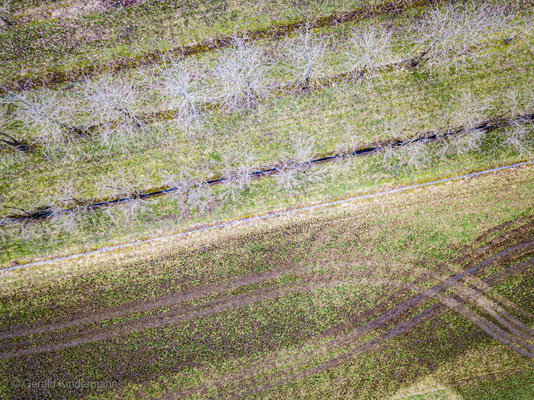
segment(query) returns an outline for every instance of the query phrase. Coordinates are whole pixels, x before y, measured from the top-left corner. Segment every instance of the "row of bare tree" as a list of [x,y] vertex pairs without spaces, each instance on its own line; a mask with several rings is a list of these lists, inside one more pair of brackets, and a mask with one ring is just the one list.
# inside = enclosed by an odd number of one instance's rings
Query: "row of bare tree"
[[[346,42],[341,46],[343,55],[339,57],[339,43],[334,59],[329,51],[334,40],[315,33],[308,25],[296,36],[280,41],[282,52],[275,57],[268,53],[266,47],[236,35],[231,48],[220,52],[207,74],[202,67],[168,56],[164,63],[144,72],[140,71],[144,88],[135,87],[132,79],[109,75],[72,84],[76,89],[62,94],[49,90],[34,92],[15,92],[7,90],[2,102],[10,110],[2,116],[6,122],[9,117],[15,118],[27,131],[37,132],[41,144],[64,143],[83,133],[79,120],[101,123],[101,140],[107,143],[117,138],[129,138],[138,136],[146,124],[140,116],[144,106],[158,104],[163,108],[173,110],[180,129],[190,130],[200,128],[204,119],[204,103],[213,101],[230,111],[255,108],[260,101],[270,98],[276,80],[282,77],[291,81],[298,92],[307,91],[312,81],[323,78],[332,62],[341,62],[345,71],[360,78],[372,76],[386,64],[395,62],[396,54],[411,54],[415,64],[425,63],[428,67],[472,62],[485,55],[480,49],[491,35],[511,29],[513,25],[511,16],[506,14],[504,8],[471,2],[466,5],[454,4],[433,8],[414,27],[412,40],[395,41],[392,27],[365,26],[354,29]],[[12,137],[18,136],[1,128],[2,132]],[[406,48],[398,50],[403,42]],[[20,149],[24,146],[13,146]]]

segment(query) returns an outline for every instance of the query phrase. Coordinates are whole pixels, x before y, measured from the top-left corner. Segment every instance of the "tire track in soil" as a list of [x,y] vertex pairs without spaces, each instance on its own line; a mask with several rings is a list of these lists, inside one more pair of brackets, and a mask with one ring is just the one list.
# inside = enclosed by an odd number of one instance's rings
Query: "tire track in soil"
[[[80,326],[117,317],[126,317],[134,313],[145,312],[164,306],[181,304],[186,301],[219,294],[253,284],[275,279],[290,273],[301,275],[307,272],[314,272],[308,267],[301,268],[273,271],[260,275],[252,275],[227,283],[169,295],[155,301],[147,303],[131,303],[116,309],[71,320],[62,320],[40,326],[28,327],[19,330],[5,331],[0,334],[0,339],[4,340],[38,334],[49,333],[59,330],[76,327],[80,327],[79,331],[84,336],[91,334],[102,338],[102,329],[82,330]],[[226,311],[227,301],[235,307],[239,307],[240,301],[236,301],[236,297],[231,297],[209,302],[196,307],[184,308],[177,311],[171,311],[158,315],[141,318],[121,325],[110,327],[116,330],[122,328],[138,329],[141,322],[152,324],[156,321],[169,323],[176,318],[186,318],[184,314],[190,313],[191,318],[197,318],[195,313],[203,314],[205,308],[218,307]],[[476,253],[485,254],[488,248],[496,249],[525,234],[534,227],[534,222],[530,222],[494,239],[480,247]],[[491,265],[505,261],[534,248],[533,242],[516,246],[502,251],[483,261],[473,268],[484,269]],[[243,302],[247,295],[279,297],[275,293],[276,288],[269,288],[237,297]],[[68,340],[77,334],[73,333],[56,335],[55,340]],[[18,345],[30,345],[36,343],[26,340],[18,343]],[[461,256],[454,263],[466,263],[466,259]],[[1,345],[0,349],[11,349],[10,345]],[[428,276],[431,271],[421,271]],[[444,279],[434,275],[433,279]],[[324,276],[319,276],[319,279],[324,280]],[[358,271],[364,274],[369,271]],[[343,266],[333,266],[338,269]],[[336,276],[330,275],[331,280]],[[477,259],[471,256],[472,261]],[[456,272],[448,270],[452,273]]]
[[0,331],[0,340],[10,339],[20,337],[57,331],[82,325],[86,325],[108,319],[119,317],[125,317],[133,313],[144,312],[157,308],[172,305],[178,305],[185,302],[198,299],[209,296],[215,296],[228,291],[232,291],[242,287],[276,279],[287,273],[297,272],[300,270],[276,270],[274,271],[260,275],[255,274],[230,282],[208,287],[204,287],[193,290],[187,290],[181,293],[174,293],[156,300],[148,303],[144,302],[132,303],[114,310],[110,310],[104,313],[94,314],[71,320],[57,321],[49,324],[32,327],[28,327],[20,326],[9,331]]
[[[42,325],[26,326],[21,325],[14,327],[10,330],[0,331],[0,340],[10,339],[38,334],[47,333],[70,328],[89,324],[118,317],[126,317],[134,313],[147,312],[157,308],[173,305],[179,305],[187,301],[199,299],[210,296],[216,296],[226,292],[234,291],[243,287],[277,279],[285,275],[293,274],[306,279],[306,273],[320,275],[318,271],[309,266],[303,266],[305,267],[281,269],[270,271],[264,274],[254,274],[226,283],[198,288],[191,288],[180,293],[173,293],[151,302],[135,302],[126,304],[114,309],[110,309],[103,312],[87,315],[79,318],[60,320],[50,323]],[[329,270],[340,269],[348,264],[320,266]],[[372,272],[363,270],[357,272],[370,274]],[[260,290],[251,294],[260,294]],[[215,303],[220,300],[215,300],[210,303]],[[199,308],[203,308],[206,305],[200,305]],[[326,277],[320,276],[321,280]]]
[[[375,273],[369,268],[362,271],[347,272],[340,269],[337,275],[330,274],[327,278],[321,274],[315,273],[310,276],[303,276],[306,280],[301,284],[289,284],[263,289],[213,301],[193,307],[184,307],[152,316],[145,317],[104,328],[98,327],[91,329],[80,329],[73,333],[60,334],[50,338],[45,338],[44,343],[29,340],[16,343],[20,345],[35,345],[27,349],[17,350],[0,353],[0,359],[23,355],[29,355],[53,351],[113,338],[117,336],[122,336],[141,331],[160,327],[197,318],[208,317],[227,311],[233,310],[237,308],[294,294],[358,283],[365,285],[386,285],[411,289],[416,288],[415,284],[408,284],[385,278],[374,278]],[[367,275],[372,278],[342,279],[351,276]],[[10,345],[2,345],[1,349],[10,349]],[[299,271],[302,272],[308,268],[304,267]],[[405,276],[409,275],[406,268]],[[64,342],[58,344],[57,341]]]
[[[101,321],[117,317],[124,317],[137,312],[145,312],[160,307],[171,305],[177,305],[189,300],[198,299],[205,296],[215,296],[227,291],[232,291],[244,286],[275,279],[285,274],[294,273],[300,273],[308,270],[308,267],[294,269],[276,270],[260,275],[255,274],[219,285],[188,289],[182,292],[165,296],[152,302],[138,302],[130,303],[102,312],[89,314],[73,319],[61,319],[51,323],[26,326],[22,325],[11,326],[9,330],[0,331],[0,340],[10,339],[32,335],[46,333]],[[492,250],[494,251],[513,242],[519,238],[527,236],[534,228],[534,220],[525,217],[509,221],[490,229],[476,238],[473,244],[465,246],[458,250],[458,255],[451,264],[467,264],[478,262]],[[487,238],[492,234],[497,233],[511,226],[510,231],[488,241]],[[500,262],[496,254],[490,262]],[[512,227],[518,223],[524,223],[518,227]],[[527,313],[525,317],[530,318],[531,314]],[[479,245],[482,241],[487,241],[483,245]],[[452,273],[458,272],[448,269]]]
[[76,338],[66,342],[44,345],[15,351],[0,353],[0,360],[39,354],[57,351],[110,339],[118,336],[122,336],[150,329],[160,328],[165,326],[198,318],[206,318],[223,312],[266,301],[294,294],[300,292],[331,288],[356,283],[352,280],[336,280],[331,282],[313,283],[298,286],[288,285],[278,288],[268,290],[261,293],[256,293],[252,296],[248,293],[218,302],[209,303],[201,309],[181,311],[170,315],[143,318],[136,320],[131,323],[115,327],[102,333],[87,331],[88,337]]
[[[243,389],[224,394],[224,398],[231,399],[244,398],[284,384],[316,374],[340,365],[357,355],[371,350],[382,344],[388,340],[410,332],[422,324],[445,313],[449,308],[442,303],[437,303],[416,315],[403,322],[398,323],[395,327],[328,360],[318,365],[284,376],[284,370],[280,371],[263,378],[269,382],[256,385],[257,381],[252,377],[261,373],[265,373],[269,367],[273,368],[277,364],[276,360],[259,368],[247,368],[247,373],[237,374],[221,379],[215,383],[184,390],[177,393],[170,394],[164,398],[170,399],[186,397],[196,394],[205,394],[212,389],[223,390],[225,386],[249,380],[248,387],[256,386],[248,390]],[[299,354],[291,359],[302,363],[301,359],[324,355],[336,348],[346,346],[361,336],[381,328],[392,319],[389,314],[396,312],[392,310],[367,324],[351,332],[347,335],[343,335],[332,340],[323,345],[318,349]],[[487,285],[494,286],[503,279],[517,272],[531,269],[534,264],[534,257],[505,270],[497,272],[482,280]],[[277,380],[273,381],[275,377],[281,377]],[[297,369],[296,365],[290,369]]]
[[[83,330],[83,337],[53,337],[53,344],[44,344],[28,348],[0,353],[0,359],[14,358],[56,351],[109,339],[149,329],[157,328],[196,318],[208,317],[226,311],[292,294],[299,291],[307,291],[360,282],[364,284],[386,284],[406,289],[407,284],[387,279],[378,280],[374,278],[365,280],[341,280],[330,282],[312,282],[302,285],[287,285],[281,288],[268,288],[259,292],[247,293],[225,299],[214,301],[204,305],[190,309],[185,308],[162,315],[145,317],[106,329],[99,328],[92,330]],[[497,260],[503,261],[508,258],[534,250],[534,241],[520,244],[502,251],[486,260],[465,271],[450,277],[398,306],[395,313],[391,315],[391,319],[398,317],[410,309],[419,305],[425,300],[445,291],[458,282],[467,274],[479,273]],[[57,339],[66,341],[57,344]]]
[[[26,326],[13,326],[8,330],[0,331],[0,340],[10,339],[38,334],[48,333],[118,317],[126,317],[131,314],[150,311],[156,308],[173,305],[178,305],[184,302],[208,296],[214,296],[246,286],[276,279],[286,274],[301,274],[306,271],[310,271],[310,267],[292,269],[274,270],[261,275],[254,274],[225,283],[206,287],[188,289],[180,293],[173,293],[151,302],[135,302],[102,312],[86,315],[79,318],[58,320],[54,322],[42,325]],[[516,220],[502,224],[501,230],[513,223],[527,221],[526,223],[514,229],[491,240],[475,249],[471,244],[459,250],[459,255],[451,263],[456,264],[463,264],[475,262],[493,249],[494,251],[512,242],[534,230],[534,222],[524,219],[520,221]],[[514,255],[509,252],[505,254],[496,254],[485,261],[484,268],[493,263],[502,261],[498,257],[509,257]],[[492,233],[497,228],[492,228],[492,231],[479,236],[474,243],[478,244],[488,235]],[[458,272],[448,269],[452,273]]]

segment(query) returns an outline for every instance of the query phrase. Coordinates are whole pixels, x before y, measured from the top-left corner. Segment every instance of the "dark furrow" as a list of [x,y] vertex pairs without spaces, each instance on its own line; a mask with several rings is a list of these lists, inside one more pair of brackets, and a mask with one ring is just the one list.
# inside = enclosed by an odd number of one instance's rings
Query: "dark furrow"
[[[0,331],[0,340],[8,339],[37,334],[48,333],[55,331],[93,323],[103,320],[119,317],[125,317],[131,314],[141,312],[146,312],[158,308],[171,305],[178,305],[188,301],[210,296],[215,296],[247,286],[277,279],[287,274],[298,274],[304,272],[309,271],[309,267],[303,267],[272,271],[260,275],[256,274],[247,276],[230,282],[213,286],[194,288],[185,291],[181,293],[173,293],[151,302],[140,302],[127,304],[115,309],[108,310],[102,313],[88,315],[83,317],[69,320],[60,320],[49,324],[30,327],[26,326],[11,327],[11,329],[6,331]],[[204,305],[198,307],[203,309]]]
[[[374,277],[371,269],[362,271],[344,272],[337,266],[333,266],[335,270],[326,277],[316,271],[311,271],[306,267],[291,270],[285,270],[284,273],[300,274],[304,282],[299,284],[295,283],[266,288],[242,294],[215,300],[196,306],[184,306],[157,314],[114,325],[109,327],[81,328],[74,332],[60,333],[50,338],[45,337],[43,341],[33,340],[17,341],[17,346],[30,346],[34,349],[38,347],[49,348],[50,342],[54,343],[61,342],[77,343],[81,340],[92,340],[91,337],[96,337],[100,340],[108,339],[120,335],[124,335],[146,329],[150,329],[196,318],[207,317],[226,311],[296,293],[306,292],[312,290],[356,283],[381,286],[386,285],[411,289],[417,288],[412,284],[407,284],[387,279]],[[8,349],[10,355],[20,350],[15,350],[9,345],[1,345],[0,350]],[[153,303],[139,308],[147,308],[139,311],[149,311],[154,308]],[[105,314],[98,317],[97,321],[110,318]],[[125,316],[131,314],[131,309],[127,308],[123,311]],[[350,280],[343,279],[351,276]],[[77,327],[77,323],[71,326]],[[86,322],[81,320],[82,325]]]
[[[254,383],[250,384],[245,388],[240,390],[238,389],[224,394],[224,398],[241,398],[253,395],[275,387],[295,381],[340,365],[354,357],[355,355],[363,353],[372,349],[392,338],[408,333],[424,323],[445,313],[448,309],[445,305],[438,303],[404,322],[399,323],[393,328],[381,334],[374,338],[356,346],[325,362],[317,366],[307,368],[301,371],[285,376],[283,371],[276,373],[275,376],[282,376],[278,380],[274,380],[272,375],[266,378],[267,382],[250,388]],[[189,389],[176,393],[170,394],[167,398],[180,398],[200,393],[205,393],[214,387],[222,389],[229,384],[229,381],[233,383],[252,379],[249,372],[235,375],[230,378],[224,378],[219,382],[210,385],[207,389],[203,386]],[[527,262],[520,263],[507,270],[496,273],[482,281],[489,285],[494,286],[505,277],[522,270],[528,269],[532,269],[532,259]],[[375,329],[363,329],[363,327],[357,330],[358,337]],[[341,346],[349,344],[351,340],[342,339]],[[330,351],[336,347],[329,344],[328,348]],[[340,338],[334,340],[338,342]],[[222,393],[219,397],[223,397]]]
[[[109,339],[121,335],[126,335],[148,329],[152,329],[193,319],[207,317],[236,308],[285,296],[296,292],[312,290],[359,282],[365,284],[390,285],[394,287],[405,288],[408,284],[386,279],[369,279],[365,280],[345,280],[329,282],[312,282],[302,285],[287,285],[280,288],[268,288],[262,291],[242,294],[229,298],[214,301],[191,309],[183,308],[161,315],[145,317],[106,329],[99,328],[83,331],[82,337],[73,337],[69,334],[65,337],[57,336],[52,339],[52,343],[0,353],[0,359],[6,359],[56,351]],[[448,278],[444,280],[430,289],[422,291],[414,297],[398,306],[393,312],[386,313],[388,321],[399,317],[420,304],[426,299],[434,297],[445,291],[458,282],[467,274],[476,274],[480,273],[489,266],[530,251],[534,249],[534,242],[527,242],[502,251],[466,271]],[[61,343],[57,343],[58,340],[67,340]]]
[[[508,118],[501,117],[482,122],[474,127],[466,129],[460,127],[444,133],[433,133],[423,132],[414,139],[405,141],[393,140],[379,143],[374,146],[351,151],[322,156],[297,164],[296,168],[300,168],[312,165],[329,162],[345,157],[364,156],[376,153],[389,147],[399,147],[420,142],[430,142],[461,134],[466,134],[479,130],[487,132],[515,124],[530,123],[534,118],[534,112]],[[120,198],[102,200],[90,203],[85,201],[78,201],[75,207],[69,208],[54,212],[49,209],[43,209],[28,212],[24,215],[10,215],[0,221],[0,225],[5,225],[20,222],[43,219],[56,215],[84,211],[89,211],[124,203],[135,200],[146,200],[166,195],[181,190],[177,187],[161,187],[151,189],[138,194]],[[249,173],[249,176],[254,179],[277,174],[280,169],[280,164]],[[204,181],[199,185],[212,185],[221,184],[233,177],[219,177]]]

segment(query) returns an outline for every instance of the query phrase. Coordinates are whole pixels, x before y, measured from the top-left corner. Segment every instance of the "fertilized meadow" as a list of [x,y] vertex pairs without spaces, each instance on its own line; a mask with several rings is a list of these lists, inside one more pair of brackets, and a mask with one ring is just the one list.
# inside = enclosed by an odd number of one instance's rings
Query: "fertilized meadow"
[[325,0],[321,1],[5,0],[0,5],[0,318],[0,399],[51,398],[123,399],[127,398],[374,399],[528,399],[534,398],[534,4],[530,1]]

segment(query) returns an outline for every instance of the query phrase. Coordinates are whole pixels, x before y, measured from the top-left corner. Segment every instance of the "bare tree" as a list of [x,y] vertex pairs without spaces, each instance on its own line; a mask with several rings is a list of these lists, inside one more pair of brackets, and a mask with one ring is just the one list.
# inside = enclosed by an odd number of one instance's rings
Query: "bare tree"
[[488,101],[480,99],[473,95],[469,89],[456,96],[452,96],[449,111],[444,117],[445,126],[451,129],[456,129],[459,127],[470,129],[475,127],[488,118],[487,115],[489,108]]
[[425,17],[416,27],[417,43],[420,48],[420,54],[414,63],[417,63],[424,60],[429,67],[464,63],[476,61],[477,57],[485,56],[479,51],[483,44],[483,40],[498,32],[508,28],[511,18],[504,13],[504,8],[486,3],[480,3],[473,1],[465,3],[450,3],[432,8]]
[[176,112],[181,126],[186,129],[195,128],[199,128],[202,124],[204,116],[202,109],[202,104],[206,99],[206,94],[199,75],[183,62],[179,62],[169,56],[165,58],[164,64],[156,67],[162,79],[157,84],[161,97],[161,101]]
[[146,176],[142,174],[138,174],[132,171],[117,170],[113,175],[105,176],[97,185],[97,194],[98,198],[114,199],[127,198],[137,198],[141,196],[149,183]]
[[72,233],[77,229],[79,221],[83,220],[86,214],[86,208],[79,198],[79,194],[74,187],[74,182],[70,181],[68,184],[58,190],[58,193],[36,207],[32,206],[29,212],[22,210],[26,215],[30,216],[36,212],[45,215],[48,222],[59,231],[65,233]]
[[52,204],[50,207],[51,214],[47,219],[58,231],[67,234],[71,234],[75,232],[79,229],[79,224],[84,220],[85,214],[87,210],[81,207],[77,208],[71,209],[67,211]]
[[533,127],[523,124],[515,124],[506,128],[501,135],[503,142],[504,146],[513,151],[518,153],[518,159],[529,158],[530,160],[533,156],[534,141],[529,138],[529,134]]
[[505,98],[505,107],[508,108],[511,115],[516,116],[531,113],[534,109],[534,91],[530,87],[526,90],[520,91],[513,87],[507,94]]
[[312,34],[309,24],[306,24],[305,28],[295,38],[286,38],[283,44],[284,65],[299,90],[309,90],[311,80],[318,78],[324,73],[325,65],[325,58],[329,43],[326,39],[318,37]]
[[139,220],[143,214],[149,212],[149,206],[146,200],[139,198],[134,198],[127,201],[121,203],[114,207],[114,208],[118,209],[120,213],[121,221],[128,223],[134,222]]
[[244,151],[237,154],[226,154],[223,158],[223,177],[225,178],[223,182],[224,187],[223,194],[223,198],[235,200],[249,187],[251,180],[251,174],[254,170],[255,158],[252,153]]
[[100,121],[121,121],[129,124],[137,128],[141,128],[145,125],[143,121],[136,116],[135,108],[140,101],[140,94],[134,87],[131,81],[119,78],[110,74],[106,74],[95,80],[87,79],[79,85],[79,87],[88,104],[88,108],[92,116],[99,117]]
[[123,148],[129,144],[134,142],[142,137],[141,133],[145,133],[146,123],[136,115],[136,108],[141,101],[141,95],[129,80],[116,77],[110,74],[106,74],[94,80],[88,79],[78,85],[82,96],[86,103],[86,107],[90,116],[99,123],[100,132],[99,139],[102,145],[110,150],[116,147]]
[[371,75],[382,65],[391,60],[392,52],[391,33],[381,27],[371,26],[366,27],[353,30],[349,40],[347,44],[347,48],[345,54],[347,61],[349,72],[355,75],[358,80],[367,75]]
[[174,189],[169,194],[170,198],[176,201],[179,207],[180,213],[179,217],[182,219],[189,219],[193,213],[197,213],[198,215],[202,215],[208,212],[212,208],[214,199],[209,185],[199,179],[194,177],[187,171],[182,170],[177,174],[167,171],[163,171],[160,175],[165,186]]
[[397,115],[395,112],[394,114],[387,116],[385,120],[378,126],[378,131],[375,135],[377,141],[377,145],[384,141],[398,140],[410,140],[414,139],[414,126],[418,121],[416,117],[411,117],[409,120],[408,117]]
[[211,190],[211,188],[206,182],[202,182],[192,187],[189,193],[187,200],[187,204],[190,210],[200,216],[206,214],[212,210],[215,204],[215,199]]
[[114,224],[119,225],[122,223],[130,223],[138,220],[143,212],[148,211],[148,206],[147,202],[142,195],[143,189],[147,187],[148,182],[145,176],[137,174],[131,171],[124,171],[120,170],[115,175],[104,177],[102,181],[97,184],[98,197],[103,197],[109,200],[122,200],[113,206],[106,209],[105,212]]
[[443,145],[438,153],[439,157],[443,158],[449,155],[459,155],[479,150],[486,135],[486,132],[480,129],[470,129],[463,132],[449,136],[443,143]]
[[213,72],[216,81],[220,89],[220,97],[227,108],[231,110],[248,109],[255,108],[260,100],[266,97],[268,92],[267,66],[263,49],[254,42],[250,43],[244,38],[235,36],[233,40],[233,44],[232,48],[222,52]]
[[58,97],[58,92],[55,93],[49,90],[44,90],[36,93],[22,92],[14,92],[4,88],[7,94],[0,100],[5,104],[10,104],[16,107],[15,118],[29,128],[43,133],[38,139],[45,145],[51,143],[63,143],[72,139],[72,136],[82,134],[82,130],[74,125],[68,105],[64,104]]
[[431,155],[430,150],[425,140],[421,140],[416,142],[408,142],[400,146],[391,145],[387,146],[381,150],[382,158],[382,163],[387,171],[391,172],[397,175],[404,169],[407,169],[412,172],[420,170],[428,166],[431,160]]
[[[304,183],[306,174],[311,166],[310,162],[314,154],[314,140],[308,135],[298,135],[291,138],[289,151],[283,154],[283,160],[276,173],[275,178],[278,190],[283,191],[287,194],[296,190]],[[314,178],[310,176],[310,179]]]
[[[100,144],[110,155],[120,151],[124,151],[139,142],[140,139],[145,137],[140,135],[140,129],[129,120],[120,119],[116,121],[112,121],[99,125],[99,131],[98,140]],[[142,128],[144,133],[147,128]]]

